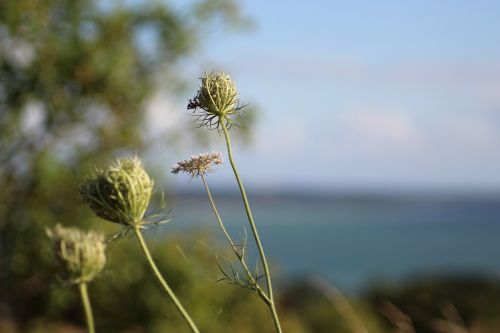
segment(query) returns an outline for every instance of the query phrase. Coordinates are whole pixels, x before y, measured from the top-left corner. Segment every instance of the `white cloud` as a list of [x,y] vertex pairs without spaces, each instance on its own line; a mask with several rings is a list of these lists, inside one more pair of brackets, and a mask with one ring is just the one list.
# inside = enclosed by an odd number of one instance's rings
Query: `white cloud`
[[257,137],[256,148],[259,152],[268,156],[274,156],[281,158],[285,155],[295,154],[298,151],[306,149],[305,145],[308,138],[308,130],[305,124],[297,118],[288,118],[277,124],[273,124],[260,128],[259,133],[255,136]]
[[338,123],[334,130],[328,135],[329,139],[325,140],[322,149],[330,153],[332,159],[339,160],[362,160],[370,162],[382,159],[390,160],[399,159],[407,159],[413,155],[421,153],[424,148],[424,135],[413,113],[400,107],[382,107],[374,105],[364,105],[348,108],[338,119]]
[[478,110],[483,110],[487,112],[494,112],[500,115],[500,78],[497,82],[493,82],[485,84],[479,85],[472,93],[477,100],[478,100],[479,104]]
[[401,110],[384,110],[375,108],[363,107],[354,110],[345,115],[345,125],[352,135],[358,137],[364,141],[380,140],[384,141],[401,142],[405,143],[414,139],[416,135],[416,130],[409,116]]
[[228,61],[226,65],[245,76],[252,75],[293,78],[297,80],[313,81],[349,81],[371,83],[380,83],[450,85],[473,86],[481,84],[500,84],[500,62],[481,63],[475,62],[457,62],[453,63],[409,61],[396,64],[369,61],[360,57],[348,56],[335,56],[312,53],[295,53],[267,54],[257,53],[259,54],[246,55]]

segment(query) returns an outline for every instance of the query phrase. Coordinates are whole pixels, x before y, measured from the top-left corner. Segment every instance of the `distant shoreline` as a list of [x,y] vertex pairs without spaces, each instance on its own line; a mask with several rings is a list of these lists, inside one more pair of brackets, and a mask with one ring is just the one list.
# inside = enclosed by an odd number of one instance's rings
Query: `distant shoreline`
[[[406,191],[388,190],[356,190],[334,191],[325,191],[297,188],[299,189],[275,190],[250,190],[248,194],[256,199],[291,200],[300,200],[328,202],[334,201],[339,202],[350,202],[354,201],[361,202],[365,201],[370,202],[440,202],[453,202],[457,203],[462,202],[466,203],[473,202],[488,202],[500,204],[500,190],[496,191],[459,191],[443,190],[435,191],[425,190],[414,191],[410,190]],[[195,198],[199,197],[206,198],[206,194],[202,191],[183,188],[184,189],[176,189],[168,195],[181,198]],[[213,191],[219,198],[229,198],[238,197],[238,192],[224,188],[222,189],[214,189]]]

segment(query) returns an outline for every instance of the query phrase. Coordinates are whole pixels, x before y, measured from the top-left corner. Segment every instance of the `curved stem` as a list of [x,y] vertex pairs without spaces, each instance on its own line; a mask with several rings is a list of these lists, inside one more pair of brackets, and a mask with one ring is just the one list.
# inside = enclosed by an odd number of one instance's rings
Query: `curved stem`
[[92,310],[88,294],[87,285],[85,282],[80,282],[79,285],[79,289],[85,314],[87,326],[88,333],[95,333],[94,322],[93,317]]
[[236,256],[240,262],[246,273],[247,277],[255,288],[261,298],[268,304],[271,302],[268,296],[262,289],[252,274],[242,254],[236,250],[237,246],[236,245],[229,234],[221,218],[210,191],[206,177],[203,173],[201,177],[212,208],[220,226],[227,240]]
[[173,302],[177,309],[188,324],[194,333],[199,333],[198,329],[189,315],[176,296],[163,277],[161,273],[155,263],[150,253],[145,241],[143,237],[139,226],[134,227],[134,231],[139,242],[142,250],[154,274],[162,286],[164,290]]
[[262,244],[255,224],[248,200],[244,186],[234,161],[229,133],[224,118],[220,122],[227,146],[228,156],[233,171],[241,193],[246,213],[260,257],[266,279],[269,299],[271,301],[269,305],[274,321],[276,330],[281,333],[282,331],[279,320],[274,301],[270,270],[269,269]]

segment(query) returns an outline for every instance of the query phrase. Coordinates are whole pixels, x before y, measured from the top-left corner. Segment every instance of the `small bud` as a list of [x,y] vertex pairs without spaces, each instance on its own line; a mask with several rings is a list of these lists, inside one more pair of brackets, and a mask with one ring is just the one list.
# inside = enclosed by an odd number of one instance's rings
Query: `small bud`
[[154,184],[144,169],[140,160],[136,157],[129,159],[119,159],[116,165],[112,165],[106,170],[99,170],[94,174],[86,178],[80,186],[80,193],[83,199],[95,213],[98,216],[109,221],[129,226],[139,225],[143,222],[143,218],[149,204],[153,190]]
[[229,75],[224,73],[207,73],[201,79],[201,85],[195,97],[189,101],[187,108],[195,111],[199,109],[205,111],[197,114],[202,126],[206,125],[210,128],[219,126],[220,121],[224,120],[231,124],[231,117],[238,114],[241,108],[237,97],[238,93],[235,83],[231,80]]
[[54,245],[55,254],[63,269],[64,273],[64,278],[73,283],[88,282],[92,280],[104,267],[106,262],[104,238],[102,234],[92,231],[84,232],[76,228],[65,228],[60,225],[51,229],[47,229],[47,235],[53,241]]
[[184,172],[194,177],[200,176],[212,171],[211,169],[212,165],[218,165],[223,163],[222,154],[217,152],[213,152],[211,153],[207,153],[195,155],[188,159],[177,162],[171,169],[172,174],[177,174],[180,172]]

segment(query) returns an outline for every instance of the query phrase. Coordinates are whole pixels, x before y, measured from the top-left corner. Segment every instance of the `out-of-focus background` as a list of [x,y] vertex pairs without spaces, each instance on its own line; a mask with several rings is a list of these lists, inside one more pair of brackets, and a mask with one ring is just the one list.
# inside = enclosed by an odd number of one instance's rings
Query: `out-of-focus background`
[[[59,223],[115,233],[119,227],[95,218],[78,197],[78,184],[86,173],[121,156],[139,155],[165,195],[171,222],[147,235],[159,264],[204,332],[273,332],[267,310],[252,293],[220,282],[215,254],[230,254],[217,228],[199,180],[169,174],[170,165],[195,153],[214,150],[225,152],[221,135],[195,126],[185,106],[198,87],[203,71],[228,71],[239,87],[241,101],[246,104],[243,126],[234,129],[236,156],[273,269],[281,318],[286,332],[399,332],[492,333],[500,331],[500,61],[500,4],[494,1],[349,2],[283,2],[215,0],[195,1],[17,1],[0,1],[0,285],[0,332],[84,332],[84,324],[77,292],[59,280],[44,228]],[[163,298],[132,238],[109,245],[107,269],[90,287],[98,332],[183,332],[187,329],[171,305]],[[226,223],[234,237],[245,233],[245,216],[229,165],[223,165],[207,177]],[[255,251],[250,247],[250,260],[255,261]]]

